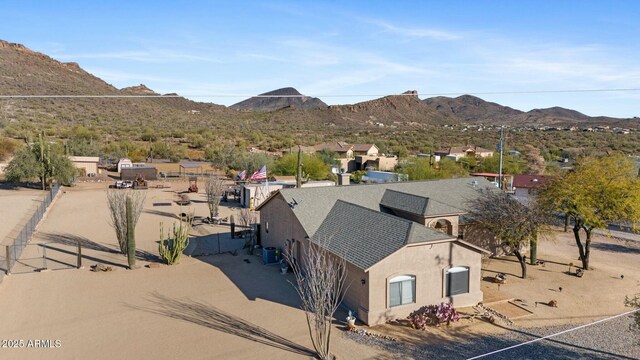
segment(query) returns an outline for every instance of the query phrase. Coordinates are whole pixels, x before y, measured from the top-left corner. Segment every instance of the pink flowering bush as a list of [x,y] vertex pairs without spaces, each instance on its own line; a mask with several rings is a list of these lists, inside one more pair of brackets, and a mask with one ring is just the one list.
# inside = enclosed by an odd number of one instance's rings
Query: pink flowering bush
[[432,305],[424,306],[410,314],[408,318],[411,323],[413,328],[424,330],[427,325],[440,326],[441,324],[446,322],[448,326],[452,322],[459,321],[460,317],[459,315],[451,303],[442,303],[439,305]]

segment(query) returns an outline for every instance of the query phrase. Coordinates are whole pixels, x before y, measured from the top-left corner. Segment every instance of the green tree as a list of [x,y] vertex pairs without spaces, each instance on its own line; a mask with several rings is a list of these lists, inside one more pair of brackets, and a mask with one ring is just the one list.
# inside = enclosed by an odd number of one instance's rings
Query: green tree
[[493,190],[488,190],[472,202],[468,216],[472,219],[473,225],[487,230],[498,239],[506,252],[513,252],[521,265],[522,273],[522,278],[526,278],[527,274],[526,261],[522,252],[527,243],[537,244],[538,235],[545,234],[548,221],[543,211],[534,203],[525,205],[506,193]]
[[[522,174],[527,167],[527,162],[521,157],[516,155],[504,154],[503,157],[503,163],[502,174]],[[480,172],[499,173],[499,167],[500,157],[498,153],[496,155],[482,159],[479,165],[477,166],[476,171]]]
[[[574,224],[573,230],[575,239],[584,271],[589,269],[590,246],[594,229],[605,229],[612,222],[627,222],[634,225],[640,222],[640,181],[637,175],[637,170],[631,160],[624,156],[619,154],[610,156],[583,158],[574,170],[566,173],[545,186],[539,196],[539,201],[549,213],[564,213]],[[584,244],[582,240],[581,229],[585,233]]]
[[[324,162],[320,156],[315,154],[302,154],[302,167],[304,175],[303,177],[315,180],[323,180],[328,178],[330,171],[330,166]],[[288,176],[296,175],[297,163],[297,153],[287,153],[275,161],[274,161],[272,174],[281,175],[290,175]]]
[[39,178],[43,190],[50,184],[50,180],[54,179],[63,184],[69,184],[73,181],[76,171],[75,167],[65,154],[61,146],[44,142],[43,136],[40,136],[39,141],[19,150],[8,166],[6,172],[6,177],[9,182],[17,182]]

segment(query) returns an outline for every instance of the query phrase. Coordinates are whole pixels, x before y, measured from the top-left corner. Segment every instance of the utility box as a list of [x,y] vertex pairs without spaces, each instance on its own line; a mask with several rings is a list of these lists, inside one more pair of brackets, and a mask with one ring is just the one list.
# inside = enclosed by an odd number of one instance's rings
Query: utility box
[[279,260],[279,251],[274,247],[265,247],[267,248],[263,248],[263,254],[262,252],[263,261],[264,265],[277,263]]

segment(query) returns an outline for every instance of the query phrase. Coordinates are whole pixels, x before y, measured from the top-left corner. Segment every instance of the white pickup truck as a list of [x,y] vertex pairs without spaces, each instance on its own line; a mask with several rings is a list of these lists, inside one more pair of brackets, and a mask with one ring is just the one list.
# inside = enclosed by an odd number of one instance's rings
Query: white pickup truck
[[118,189],[125,189],[132,188],[133,182],[128,180],[123,180],[125,181],[120,180],[118,181],[116,181],[115,187]]

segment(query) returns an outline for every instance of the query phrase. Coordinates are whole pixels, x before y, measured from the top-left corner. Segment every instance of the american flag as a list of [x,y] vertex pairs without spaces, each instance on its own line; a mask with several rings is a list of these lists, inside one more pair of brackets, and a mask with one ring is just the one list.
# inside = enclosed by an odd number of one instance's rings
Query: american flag
[[246,178],[246,170],[243,170],[243,171],[237,174],[237,178],[240,180],[245,180]]
[[256,170],[250,178],[250,180],[266,180],[267,178],[267,174],[266,165],[265,165],[258,170]]

